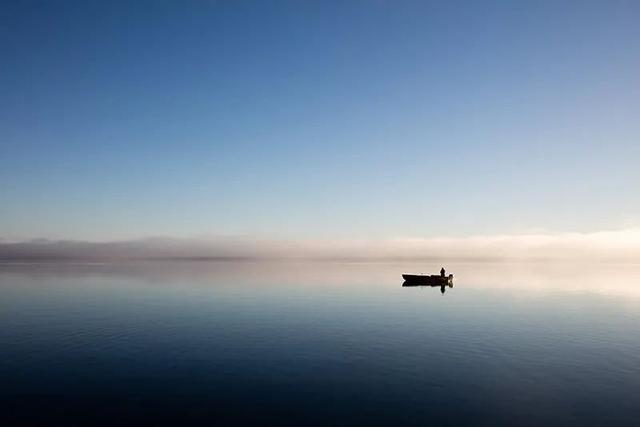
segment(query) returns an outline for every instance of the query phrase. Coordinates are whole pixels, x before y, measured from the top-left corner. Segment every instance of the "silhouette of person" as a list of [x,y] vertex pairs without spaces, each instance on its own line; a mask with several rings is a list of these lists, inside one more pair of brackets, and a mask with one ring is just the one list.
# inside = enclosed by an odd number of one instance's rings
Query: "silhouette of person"
[[441,277],[445,277],[445,270],[443,266],[440,271],[440,273]]

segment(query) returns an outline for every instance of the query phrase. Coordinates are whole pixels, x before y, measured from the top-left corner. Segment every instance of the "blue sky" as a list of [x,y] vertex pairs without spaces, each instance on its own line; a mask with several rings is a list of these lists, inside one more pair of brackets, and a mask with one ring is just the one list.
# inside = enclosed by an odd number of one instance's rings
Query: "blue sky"
[[0,237],[19,240],[32,238],[114,240],[153,236],[241,235],[291,239],[428,237],[530,232],[534,230],[587,232],[640,225],[640,5],[639,1],[421,2],[376,1],[330,2],[152,2],[15,2],[0,5]]

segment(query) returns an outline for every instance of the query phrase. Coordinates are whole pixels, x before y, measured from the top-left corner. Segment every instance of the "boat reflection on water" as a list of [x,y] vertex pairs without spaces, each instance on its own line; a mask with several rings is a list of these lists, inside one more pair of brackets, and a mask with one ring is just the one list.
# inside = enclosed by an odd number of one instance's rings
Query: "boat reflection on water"
[[443,267],[439,275],[410,274],[403,274],[402,276],[404,280],[402,287],[413,287],[417,286],[422,287],[440,287],[441,293],[444,294],[446,286],[453,288],[453,274],[446,275]]
[[446,287],[453,288],[453,282],[448,282],[446,285],[445,283],[439,284],[427,284],[413,281],[409,280],[410,281],[405,281],[402,283],[402,287],[429,287],[433,288],[436,287],[440,287],[441,293],[444,294],[446,289]]

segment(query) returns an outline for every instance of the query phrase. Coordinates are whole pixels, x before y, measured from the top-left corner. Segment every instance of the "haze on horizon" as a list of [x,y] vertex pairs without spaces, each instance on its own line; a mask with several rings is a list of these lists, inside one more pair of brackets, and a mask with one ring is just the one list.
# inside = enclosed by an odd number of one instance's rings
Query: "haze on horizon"
[[524,254],[606,254],[631,258],[640,256],[640,120],[640,2],[620,1],[563,2],[279,2],[9,2],[0,6],[0,85],[3,101],[0,105],[0,257],[21,246],[32,255],[44,247],[58,251],[90,247],[107,254],[110,243],[165,253],[177,244],[193,254],[243,253],[370,254],[380,256],[501,254],[512,250]]

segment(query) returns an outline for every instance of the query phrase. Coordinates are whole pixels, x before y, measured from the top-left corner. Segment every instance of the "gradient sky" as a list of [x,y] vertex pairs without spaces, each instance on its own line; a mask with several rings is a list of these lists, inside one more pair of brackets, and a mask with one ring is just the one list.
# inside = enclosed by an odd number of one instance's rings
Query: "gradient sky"
[[11,1],[0,5],[0,237],[7,239],[39,238],[108,240],[155,236],[236,235],[284,238],[339,238],[459,236],[540,230],[586,232],[640,225],[640,1],[561,1],[444,2],[354,1],[327,2],[144,1]]

